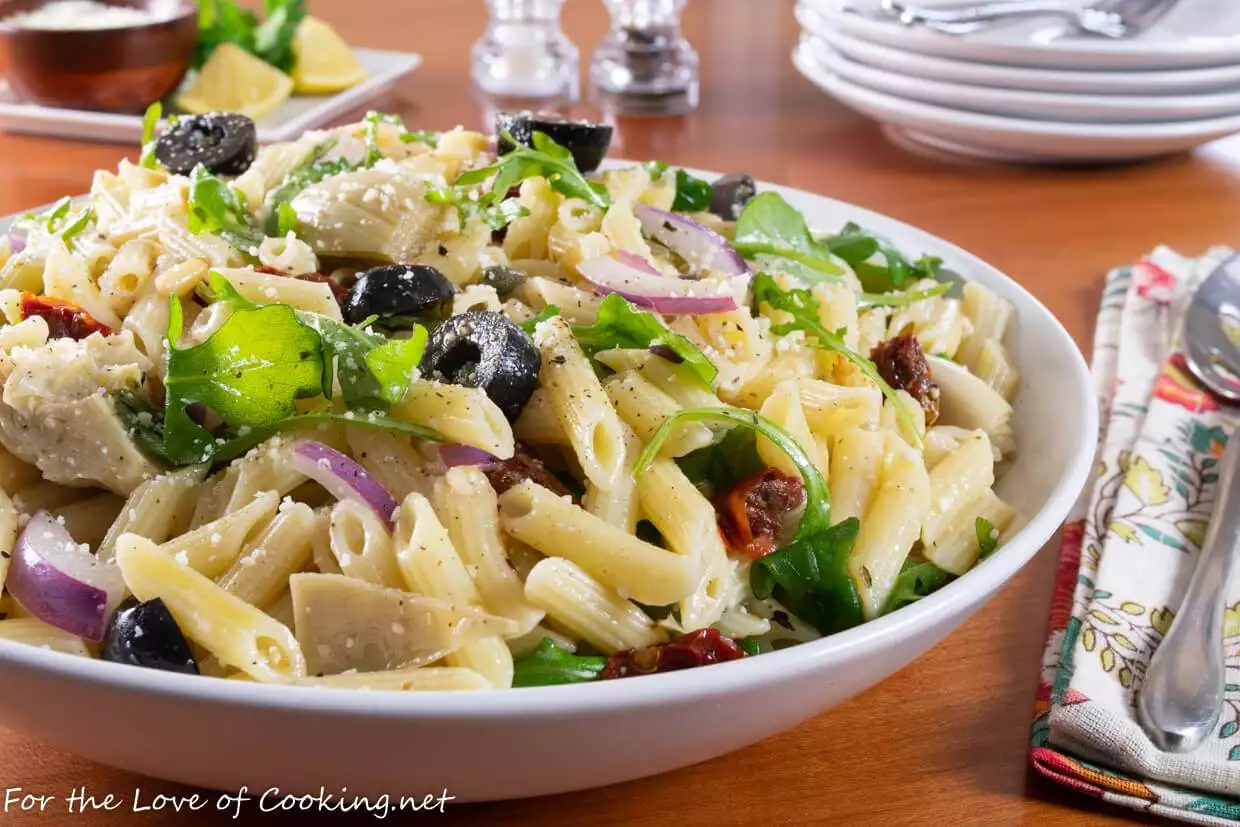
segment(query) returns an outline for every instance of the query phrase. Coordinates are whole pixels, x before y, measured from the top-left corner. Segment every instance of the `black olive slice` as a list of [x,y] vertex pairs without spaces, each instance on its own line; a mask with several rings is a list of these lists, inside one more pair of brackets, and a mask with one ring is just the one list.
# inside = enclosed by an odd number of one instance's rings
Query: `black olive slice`
[[510,293],[523,283],[527,278],[526,274],[517,269],[502,265],[493,265],[483,269],[480,280],[482,284],[492,286],[498,295],[502,297]]
[[516,419],[536,388],[541,364],[540,353],[530,337],[519,327],[500,314],[492,311],[470,311],[452,317],[434,329],[430,335],[420,368],[424,376],[447,383],[479,388],[500,408],[510,422]]
[[611,125],[570,119],[551,113],[522,113],[499,113],[496,119],[496,133],[500,136],[498,150],[501,155],[513,150],[515,145],[503,138],[503,133],[508,132],[516,142],[528,146],[532,146],[533,132],[541,132],[570,151],[580,172],[586,173],[596,170],[601,164],[607,153],[614,129]]
[[426,265],[393,264],[376,267],[361,274],[351,288],[343,308],[345,321],[356,324],[372,316],[378,316],[381,320],[412,317],[427,314],[451,300],[455,293],[453,284],[436,268]]
[[117,608],[110,619],[105,633],[102,654],[103,660],[186,674],[199,674],[199,669],[188,643],[176,621],[159,598],[143,603],[131,596]]
[[258,146],[255,123],[247,116],[231,113],[206,113],[208,114],[181,117],[157,139],[155,149],[155,156],[159,163],[174,174],[189,174],[199,163],[215,175],[235,176],[244,173],[255,159]]
[[734,172],[721,177],[712,183],[713,191],[712,198],[709,208],[710,212],[726,220],[736,220],[744,208],[757,192],[756,182],[747,172]]

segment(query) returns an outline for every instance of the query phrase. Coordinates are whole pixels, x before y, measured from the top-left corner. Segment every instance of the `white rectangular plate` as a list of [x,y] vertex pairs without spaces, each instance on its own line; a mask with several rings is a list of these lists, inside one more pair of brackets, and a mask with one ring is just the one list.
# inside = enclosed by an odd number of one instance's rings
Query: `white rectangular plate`
[[[422,62],[421,55],[413,53],[356,48],[354,53],[368,71],[369,77],[361,83],[334,95],[317,96],[297,95],[291,97],[273,112],[257,122],[259,141],[265,143],[293,140],[309,129],[319,127],[385,93],[401,78],[415,70]],[[0,101],[0,131],[46,135],[85,140],[134,143],[141,140],[142,120],[140,116],[55,108],[37,105]]]

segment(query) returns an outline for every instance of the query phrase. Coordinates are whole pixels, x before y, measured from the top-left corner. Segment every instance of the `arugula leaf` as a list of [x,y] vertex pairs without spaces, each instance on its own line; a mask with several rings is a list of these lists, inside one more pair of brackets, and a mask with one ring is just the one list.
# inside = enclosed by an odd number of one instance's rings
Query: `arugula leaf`
[[429,189],[424,197],[431,203],[454,206],[458,212],[460,228],[464,228],[468,220],[475,216],[480,216],[485,224],[492,230],[500,230],[516,219],[529,215],[530,211],[517,200],[505,198],[506,192],[502,194],[494,191],[479,194],[470,187],[462,186],[448,186]]
[[672,206],[672,211],[683,212],[695,212],[708,209],[713,197],[713,188],[710,183],[689,174],[683,169],[677,169],[676,176],[676,196]]
[[112,393],[115,410],[122,424],[138,448],[147,454],[166,458],[163,447],[165,439],[163,413],[154,407],[144,395],[134,389],[119,389]]
[[217,271],[208,271],[208,284],[211,294],[208,298],[212,301],[220,301],[228,303],[235,309],[253,310],[258,309],[260,305],[251,301],[243,296]]
[[367,353],[365,357],[366,365],[379,384],[379,394],[384,401],[393,404],[400,402],[405,396],[423,355],[429,335],[423,326],[414,326],[410,339],[390,339]]
[[155,133],[158,123],[162,116],[162,102],[156,101],[147,108],[143,118],[141,150],[139,165],[144,168],[155,169],[158,165],[155,155],[156,137]]
[[248,252],[259,245],[266,236],[250,223],[250,216],[237,192],[221,179],[209,173],[203,165],[197,165],[191,173],[188,207],[188,229],[193,233],[212,232],[223,238],[232,246],[244,252]]
[[847,562],[861,524],[855,516],[839,523],[764,556],[752,565],[750,575],[751,589],[758,600],[773,597],[799,618],[812,625],[823,634],[830,634],[858,625],[865,620],[855,584],[847,569]]
[[94,218],[94,213],[93,208],[88,207],[81,212],[75,219],[60,231],[59,236],[64,242],[69,250],[73,251],[74,247],[73,239],[82,233]]
[[72,205],[72,198],[69,196],[65,196],[53,204],[46,213],[39,218],[45,222],[46,231],[50,234],[54,234],[58,232],[61,224],[67,217]]
[[999,536],[995,526],[988,519],[978,516],[975,521],[975,532],[978,540],[980,552],[978,559],[985,559],[994,553],[999,547]]
[[767,466],[757,452],[755,432],[742,428],[729,429],[716,443],[696,450],[676,460],[681,470],[691,482],[698,486],[707,485],[715,492],[726,491],[739,481],[760,471]]
[[371,410],[381,406],[383,395],[379,381],[368,367],[366,358],[369,353],[387,341],[383,336],[321,315],[299,310],[296,315],[300,322],[321,336],[323,353],[322,392],[330,400],[333,392],[333,378],[338,379],[342,396],[348,408]]
[[919,562],[907,559],[893,585],[892,590],[881,614],[887,614],[923,598],[955,579],[954,575],[944,571],[929,561]]
[[319,146],[310,162],[295,170],[285,177],[281,185],[267,195],[265,200],[269,210],[269,216],[267,222],[267,233],[279,232],[282,213],[286,205],[291,209],[290,202],[308,187],[330,177],[353,170],[354,166],[347,159],[342,157],[326,161],[318,160],[335,145],[334,139]]
[[755,656],[760,654],[760,641],[756,638],[749,637],[737,639],[736,642],[746,656]]
[[579,198],[601,209],[608,209],[611,200],[606,188],[597,182],[587,181],[578,169],[569,151],[541,132],[533,132],[532,148],[520,144],[506,131],[501,135],[514,145],[514,149],[501,157],[492,165],[467,171],[458,176],[455,182],[456,186],[467,186],[479,184],[494,176],[491,192],[502,198],[510,189],[528,178],[545,177],[553,190],[566,196]]
[[556,305],[548,305],[538,311],[536,315],[520,324],[520,326],[528,335],[533,336],[536,328],[540,323],[561,314],[560,308]]
[[402,143],[422,143],[433,148],[437,147],[439,141],[442,134],[441,132],[432,130],[405,130],[398,136]]
[[868,293],[859,294],[857,301],[858,309],[880,306],[893,307],[908,305],[927,299],[943,295],[949,292],[952,284],[944,282],[924,290],[909,292],[902,292],[896,291],[878,294]]
[[534,651],[514,661],[513,687],[549,686],[585,682],[597,679],[606,665],[606,658],[599,656],[578,656],[562,650],[549,638],[544,638]]
[[[822,243],[843,260],[853,269],[865,290],[874,293],[882,293],[897,289],[906,281],[938,277],[941,259],[924,255],[913,264],[885,239],[849,221],[839,234],[824,239]],[[879,253],[886,263],[877,264],[870,260]]]
[[176,347],[183,330],[183,315],[179,297],[170,299],[167,366],[165,380],[165,453],[174,464],[188,464],[212,458],[217,453],[216,437],[193,421],[185,408],[194,403],[204,404],[233,428],[267,428],[295,414],[294,400],[320,395],[322,387],[323,363],[320,336],[299,322],[292,308],[284,305],[271,305],[252,310],[236,310],[206,342],[186,348]]
[[278,206],[275,214],[276,222],[276,230],[280,238],[286,237],[290,233],[295,233],[299,221],[297,211],[286,201],[281,201]]
[[778,193],[772,191],[759,194],[748,203],[737,220],[733,247],[748,259],[764,255],[788,259],[813,270],[830,275],[839,275],[844,271],[833,259],[833,251],[825,244],[814,239],[803,216],[783,199]]
[[584,349],[591,354],[600,350],[615,348],[637,348],[646,349],[657,345],[667,347],[697,376],[709,387],[713,388],[718,371],[715,365],[687,338],[670,330],[652,313],[640,310],[616,292],[605,297],[599,308],[596,322],[589,326],[573,326],[573,334]]
[[265,428],[250,429],[247,433],[217,443],[212,460],[218,462],[228,461],[240,456],[280,432],[305,425],[324,424],[345,425],[395,433],[427,441],[442,442],[446,439],[434,430],[411,422],[375,412],[356,414],[352,412],[341,413],[318,411],[291,416]]
[[293,69],[294,62],[293,45],[298,27],[307,15],[304,0],[266,0],[265,5],[266,18],[254,31],[254,53],[266,62],[287,73]]
[[650,160],[643,163],[642,167],[648,174],[652,181],[659,182],[670,167],[665,161]]
[[808,290],[799,289],[783,290],[768,274],[760,273],[753,279],[752,288],[755,306],[764,302],[772,308],[786,312],[794,318],[791,322],[772,326],[772,331],[778,335],[785,335],[794,330],[802,330],[817,340],[819,347],[837,353],[856,366],[877,385],[919,447],[922,443],[910,413],[891,387],[879,374],[874,363],[845,346],[841,332],[829,332],[818,319],[819,303]]
[[721,407],[710,408],[684,409],[667,418],[652,436],[635,463],[634,477],[638,477],[648,469],[671,432],[682,422],[709,420],[723,421],[753,431],[769,440],[787,455],[802,477],[806,494],[806,505],[793,542],[799,541],[830,529],[830,497],[825,479],[804,450],[793,436],[775,423],[753,411]]
[[256,53],[255,34],[258,27],[257,17],[251,12],[240,7],[232,0],[200,0],[198,22],[199,34],[193,64],[194,68],[201,68],[217,47],[225,43],[232,43],[251,53]]

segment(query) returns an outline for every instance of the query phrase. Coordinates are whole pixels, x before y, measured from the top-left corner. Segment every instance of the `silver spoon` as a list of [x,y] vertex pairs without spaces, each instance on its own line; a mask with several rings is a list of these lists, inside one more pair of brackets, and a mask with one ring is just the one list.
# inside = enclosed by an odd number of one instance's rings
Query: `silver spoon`
[[994,0],[969,7],[948,9],[919,7],[896,0],[882,0],[881,9],[889,17],[908,25],[919,24],[929,28],[951,34],[966,34],[979,30],[994,21],[1015,17],[1052,15],[1063,16],[1081,32],[1114,39],[1134,37],[1167,13],[1180,0],[1097,0],[1085,6],[1064,0]]
[[[1218,723],[1224,700],[1225,670],[1223,640],[1225,591],[1240,542],[1240,488],[1234,484],[1240,460],[1240,432],[1230,439],[1219,464],[1215,503],[1197,565],[1173,623],[1154,654],[1137,697],[1137,716],[1147,735],[1161,751],[1180,753],[1192,751],[1212,732]],[[1185,358],[1190,369],[1212,392],[1233,403],[1240,401],[1240,256],[1232,256],[1207,277],[1194,294],[1184,323]]]

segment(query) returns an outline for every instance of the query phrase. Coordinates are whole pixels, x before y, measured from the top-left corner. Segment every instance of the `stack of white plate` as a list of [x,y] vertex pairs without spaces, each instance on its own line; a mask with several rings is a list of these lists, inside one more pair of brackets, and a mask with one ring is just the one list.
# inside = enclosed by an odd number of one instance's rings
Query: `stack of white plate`
[[1240,131],[1240,0],[1182,0],[1163,18],[1135,39],[1115,40],[1077,34],[1069,24],[1052,16],[1006,21],[967,35],[950,35],[886,19],[877,10],[878,0],[800,0],[796,14],[804,32],[792,58],[800,73],[851,108],[882,123],[888,136],[900,143],[1001,160],[1033,162],[1098,162],[1131,160],[1182,151]]

